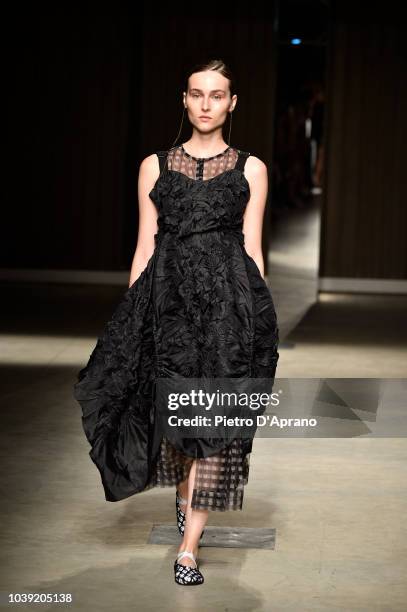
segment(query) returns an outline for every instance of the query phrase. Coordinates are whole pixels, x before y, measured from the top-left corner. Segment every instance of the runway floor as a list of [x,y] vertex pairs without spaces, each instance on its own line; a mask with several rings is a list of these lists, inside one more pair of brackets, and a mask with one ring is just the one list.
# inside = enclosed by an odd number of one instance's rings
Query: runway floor
[[[407,446],[405,438],[256,438],[242,512],[210,513],[208,525],[220,527],[275,528],[275,548],[201,548],[200,562],[206,583],[195,589],[184,589],[174,583],[172,567],[176,550],[175,544],[147,544],[153,525],[175,524],[175,498],[174,489],[155,489],[116,503],[105,502],[98,472],[88,456],[89,447],[82,431],[79,408],[71,394],[76,373],[85,362],[95,342],[95,335],[124,290],[118,287],[20,284],[3,286],[1,411],[3,419],[1,452],[3,490],[1,507],[2,605],[10,592],[73,593],[72,610],[112,610],[221,611],[401,611],[407,609],[407,490]],[[316,295],[318,213],[312,209],[281,217],[270,253],[269,281],[280,322],[281,342],[278,377],[326,377],[407,378],[407,298],[402,296],[335,294]],[[37,604],[35,610],[60,609],[60,603],[48,606]]]

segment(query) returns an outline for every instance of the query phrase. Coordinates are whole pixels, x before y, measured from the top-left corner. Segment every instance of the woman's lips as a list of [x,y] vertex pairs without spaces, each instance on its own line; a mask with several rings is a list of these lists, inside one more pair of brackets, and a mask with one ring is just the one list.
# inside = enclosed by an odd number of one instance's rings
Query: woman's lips
[[205,121],[209,121],[212,119],[209,117],[199,117],[201,121],[207,122]]

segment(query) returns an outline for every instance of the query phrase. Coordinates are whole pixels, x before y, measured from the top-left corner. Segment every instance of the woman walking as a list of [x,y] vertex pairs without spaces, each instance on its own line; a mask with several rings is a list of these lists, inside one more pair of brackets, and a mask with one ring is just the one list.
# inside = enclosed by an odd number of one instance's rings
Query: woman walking
[[[184,585],[202,584],[204,580],[197,561],[199,543],[210,511],[241,510],[244,490],[248,477],[252,438],[220,439],[182,438],[175,432],[171,440],[158,431],[154,387],[157,378],[240,377],[274,378],[278,359],[278,329],[273,300],[263,277],[264,267],[261,246],[262,226],[268,186],[267,167],[261,160],[230,145],[231,116],[237,102],[232,74],[221,60],[212,60],[191,70],[187,76],[182,101],[193,129],[188,141],[148,156],[140,164],[138,188],[139,208],[139,233],[130,276],[129,287],[98,340],[86,366],[79,372],[74,395],[82,407],[84,431],[91,446],[90,455],[100,472],[107,501],[118,501],[156,486],[174,486],[176,490],[176,518],[181,540],[174,566],[175,582]],[[223,140],[223,128],[229,116],[229,144]]]

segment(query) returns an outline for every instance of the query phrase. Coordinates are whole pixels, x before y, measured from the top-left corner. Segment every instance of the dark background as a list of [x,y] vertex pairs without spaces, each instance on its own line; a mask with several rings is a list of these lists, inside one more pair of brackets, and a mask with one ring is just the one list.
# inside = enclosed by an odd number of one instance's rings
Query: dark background
[[[280,111],[311,80],[321,81],[326,91],[324,192],[321,201],[320,276],[387,279],[406,279],[407,271],[405,231],[407,194],[405,145],[407,132],[406,28],[402,2],[296,1],[241,2],[204,9],[188,5],[118,2],[107,5],[92,3],[59,3],[45,9],[37,4],[11,9],[4,21],[5,54],[3,77],[8,108],[4,120],[6,163],[3,186],[3,236],[1,252],[3,270],[27,269],[128,271],[137,241],[137,179],[140,160],[155,151],[170,148],[176,138],[182,113],[183,80],[187,69],[202,59],[221,57],[235,72],[238,89],[238,103],[233,119],[231,144],[262,158],[271,168],[269,198],[264,226],[264,249],[266,254],[272,223],[278,223],[280,202],[274,184],[275,126]],[[289,44],[290,37],[299,35],[305,40],[300,49]],[[191,130],[187,121],[179,142],[188,138]]]

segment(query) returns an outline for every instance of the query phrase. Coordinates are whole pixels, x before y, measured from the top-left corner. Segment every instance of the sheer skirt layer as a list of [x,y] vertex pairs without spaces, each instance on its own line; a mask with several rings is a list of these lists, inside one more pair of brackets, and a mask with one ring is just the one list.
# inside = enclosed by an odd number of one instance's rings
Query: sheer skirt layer
[[[210,457],[196,459],[197,462],[191,506],[195,509],[219,511],[234,510],[242,510],[244,491],[244,486],[248,483],[250,455],[243,453],[242,440],[238,438],[232,441],[230,445]],[[165,487],[170,486],[176,486],[188,477],[194,458],[186,456],[179,451],[169,442],[167,438],[163,437],[157,458],[150,487],[155,486]]]

